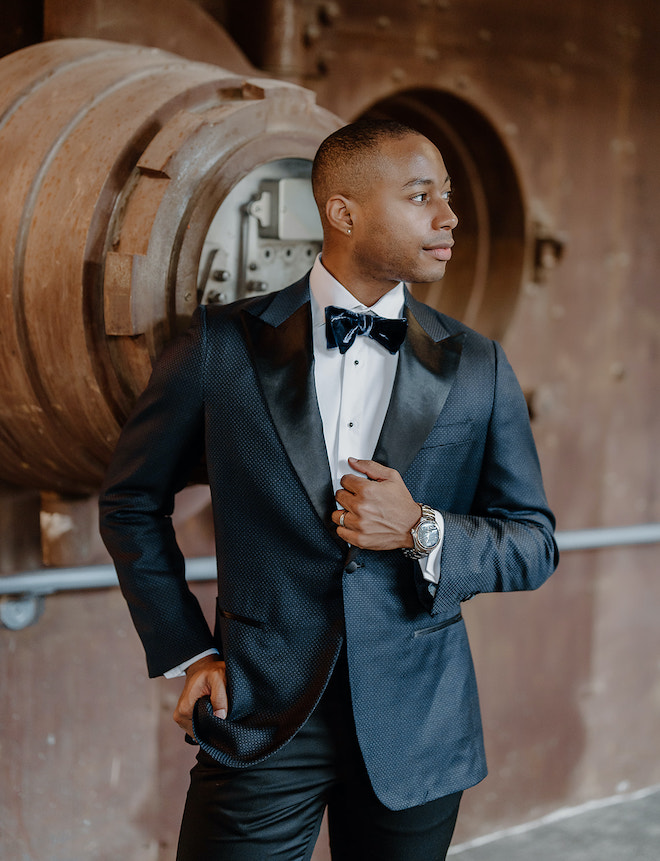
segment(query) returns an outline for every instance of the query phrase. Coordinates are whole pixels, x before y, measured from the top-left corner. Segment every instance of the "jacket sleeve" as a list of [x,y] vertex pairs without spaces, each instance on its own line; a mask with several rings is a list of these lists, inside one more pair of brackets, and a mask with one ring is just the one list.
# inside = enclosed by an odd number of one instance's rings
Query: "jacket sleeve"
[[156,676],[216,645],[197,600],[186,585],[184,559],[176,541],[171,519],[175,494],[184,487],[193,468],[201,461],[204,443],[203,373],[206,349],[204,308],[196,312],[189,331],[169,345],[155,365],[150,381],[122,432],[100,495],[100,526],[102,538],[114,561],[121,589],[146,652],[149,675]]
[[442,510],[445,530],[440,566],[440,578],[432,609],[432,613],[449,612],[460,602],[478,593],[537,589],[553,573],[558,561],[558,552],[553,535],[555,522],[546,500],[538,458],[530,426],[526,402],[514,373],[501,347],[495,343],[495,386],[480,476],[469,514],[459,514]]

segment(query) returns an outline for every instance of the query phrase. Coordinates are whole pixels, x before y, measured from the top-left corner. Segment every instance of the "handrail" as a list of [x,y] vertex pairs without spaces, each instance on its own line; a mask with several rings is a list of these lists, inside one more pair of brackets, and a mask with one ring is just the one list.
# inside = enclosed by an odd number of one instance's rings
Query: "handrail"
[[[113,565],[103,565],[45,569],[0,577],[0,625],[15,630],[21,629],[35,623],[43,611],[43,600],[45,596],[63,591],[80,590],[117,587],[118,583],[117,576]],[[640,545],[660,542],[660,522],[632,526],[563,531],[557,532],[555,537],[560,551],[590,550],[629,545]],[[216,557],[186,558],[186,576],[189,581],[210,581],[216,578]]]

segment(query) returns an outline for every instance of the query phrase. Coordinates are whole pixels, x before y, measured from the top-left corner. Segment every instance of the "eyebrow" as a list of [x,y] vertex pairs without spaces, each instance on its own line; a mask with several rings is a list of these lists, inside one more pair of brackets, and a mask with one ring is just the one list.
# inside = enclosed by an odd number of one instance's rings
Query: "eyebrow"
[[[428,186],[434,184],[433,180],[429,178],[418,177],[410,180],[403,185],[402,188],[405,189],[418,185]],[[444,181],[443,186],[450,182],[450,178],[448,174]]]

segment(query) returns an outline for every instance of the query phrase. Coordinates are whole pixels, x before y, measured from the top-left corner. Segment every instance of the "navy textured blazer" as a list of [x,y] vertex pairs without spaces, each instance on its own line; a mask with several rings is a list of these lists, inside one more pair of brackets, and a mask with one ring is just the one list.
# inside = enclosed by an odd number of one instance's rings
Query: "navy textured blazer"
[[[226,721],[214,718],[208,697],[196,703],[194,732],[203,749],[227,765],[241,767],[265,758],[292,737],[318,702],[345,639],[357,735],[374,790],[386,806],[400,810],[473,785],[486,775],[476,682],[460,603],[477,593],[537,588],[551,573],[557,561],[553,518],[547,504],[523,395],[500,346],[406,295],[407,335],[402,347],[391,401],[373,459],[400,471],[414,499],[442,511],[446,523],[439,587],[432,597],[416,563],[398,551],[349,550],[330,520],[335,505],[314,381],[308,277],[281,292],[223,307],[199,308],[187,333],[168,345],[123,432],[101,494],[101,526],[134,621],[145,647],[150,675],[158,675],[210,647],[217,647],[226,660],[230,709]],[[184,563],[170,521],[175,496],[205,452],[212,497],[218,561],[218,598],[215,630],[212,635],[184,579]]]

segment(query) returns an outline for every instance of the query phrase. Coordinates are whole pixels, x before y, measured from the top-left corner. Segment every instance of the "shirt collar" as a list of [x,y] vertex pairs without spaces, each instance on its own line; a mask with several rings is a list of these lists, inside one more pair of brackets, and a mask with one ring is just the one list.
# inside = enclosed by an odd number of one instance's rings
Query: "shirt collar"
[[325,308],[330,305],[362,313],[370,312],[389,319],[399,318],[403,315],[404,299],[404,284],[400,282],[383,296],[373,305],[368,307],[359,302],[342,284],[333,277],[323,265],[320,253],[316,259],[310,274],[310,286],[313,327],[325,325]]

